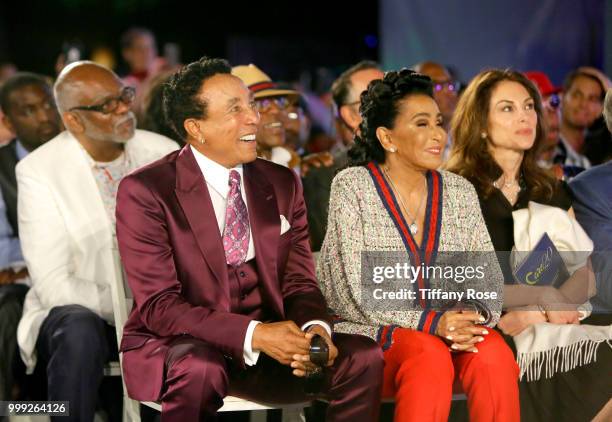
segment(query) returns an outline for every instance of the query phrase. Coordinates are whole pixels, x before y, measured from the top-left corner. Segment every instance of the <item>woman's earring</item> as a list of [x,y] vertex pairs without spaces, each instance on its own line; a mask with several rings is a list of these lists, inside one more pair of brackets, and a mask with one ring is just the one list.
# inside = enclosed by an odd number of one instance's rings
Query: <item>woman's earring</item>
[[204,137],[201,137],[199,141],[202,145],[203,144],[206,142]]
[[394,153],[398,150],[394,147],[390,147],[388,151],[392,153]]
[[486,132],[482,132],[481,134],[481,138],[484,139],[488,138],[487,137],[487,136]]

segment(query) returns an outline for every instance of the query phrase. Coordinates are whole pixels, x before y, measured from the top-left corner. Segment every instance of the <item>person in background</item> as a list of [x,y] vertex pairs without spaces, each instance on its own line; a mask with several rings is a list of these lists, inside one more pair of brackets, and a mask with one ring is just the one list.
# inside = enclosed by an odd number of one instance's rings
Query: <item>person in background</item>
[[232,69],[232,73],[242,79],[252,92],[261,117],[260,123],[257,134],[258,155],[263,158],[292,169],[298,173],[307,171],[312,167],[328,166],[332,164],[331,157],[326,153],[311,154],[301,157],[293,147],[286,144],[288,114],[291,104],[297,103],[301,97],[299,92],[275,83],[263,72],[252,63],[247,66],[236,66]]
[[432,79],[434,86],[434,97],[440,108],[444,121],[444,126],[447,131],[450,129],[450,123],[454,112],[456,108],[458,99],[459,83],[452,78],[451,74],[447,68],[440,64],[432,61],[425,61],[414,66],[414,70],[428,76]]
[[[9,62],[0,62],[0,88],[5,80],[12,76],[17,72],[17,68],[13,63]],[[2,121],[3,112],[0,109],[0,146],[5,144],[13,138],[14,134],[6,127]]]
[[138,89],[143,82],[157,73],[159,64],[158,61],[156,40],[153,32],[148,29],[140,27],[134,27],[129,29],[121,36],[120,45],[122,56],[129,68],[128,73],[123,78],[126,85],[132,86]]
[[314,251],[319,251],[324,238],[326,229],[331,185],[334,177],[338,170],[346,166],[348,158],[347,152],[353,143],[353,137],[358,132],[362,119],[359,112],[361,93],[365,91],[372,80],[381,79],[384,75],[378,64],[372,61],[363,61],[354,65],[341,74],[332,85],[332,96],[336,111],[336,126],[341,139],[333,156],[333,165],[312,169],[303,177],[304,194],[308,212],[308,220],[310,232],[311,246]]
[[[301,95],[289,103],[284,114],[285,119],[284,123],[286,139],[285,146],[289,149],[295,152],[298,156],[302,157],[306,155],[305,147],[310,137],[312,122],[308,110],[308,105],[304,97]],[[279,88],[284,89],[291,89],[291,87],[285,84],[279,84]]]
[[[574,198],[574,206],[576,217],[593,241],[595,246],[595,254],[592,259],[597,279],[597,295],[590,300],[594,308],[592,317],[596,317],[598,313],[607,313],[608,324],[612,323],[610,319],[612,312],[612,261],[609,255],[612,250],[612,162],[607,162],[582,173],[571,181],[570,185]],[[612,90],[608,90],[604,103],[603,113],[608,129],[612,131]]]
[[[593,311],[590,317],[581,322],[585,324],[602,325],[612,325],[612,260],[610,256],[612,249],[612,160],[608,162],[594,167],[582,173],[572,180],[569,185],[574,196],[574,207],[577,219],[593,241],[595,249],[591,258],[596,278],[597,288],[597,293],[590,301],[593,307]],[[612,92],[609,87],[603,105],[603,115],[608,132],[612,132]],[[612,420],[612,398],[608,403],[592,421],[605,421]],[[601,374],[610,373],[609,364],[606,368],[598,367],[591,371],[591,376],[597,379],[609,380],[609,377],[601,377]],[[612,353],[607,348],[598,355],[598,361],[608,362],[612,361]],[[612,386],[608,384],[595,391],[612,391]]]
[[431,61],[427,61],[417,64],[414,68],[414,70],[430,77],[434,84],[434,97],[440,108],[444,121],[444,126],[447,133],[448,137],[443,157],[443,162],[447,161],[452,145],[452,140],[450,134],[450,123],[454,112],[456,108],[459,95],[460,83],[453,79],[449,70],[444,66],[438,63]]
[[560,179],[563,175],[563,170],[561,165],[555,166],[553,160],[558,148],[560,133],[560,98],[559,93],[561,89],[554,86],[546,74],[540,71],[529,71],[524,73],[529,80],[534,83],[538,89],[542,99],[543,111],[543,124],[546,130],[546,136],[543,140],[539,148],[537,160],[539,165],[543,168],[554,168],[555,176]]
[[138,128],[159,134],[176,141],[180,147],[184,146],[181,141],[176,139],[176,135],[166,120],[163,110],[163,89],[165,84],[173,72],[162,72],[149,81],[146,86],[146,92],[143,93],[143,100],[141,116],[138,120]]
[[575,166],[587,170],[591,165],[590,161],[584,156],[585,140],[587,129],[601,113],[603,100],[605,93],[605,88],[600,79],[591,73],[578,69],[569,73],[564,80],[561,107],[560,141],[554,161],[567,166]]
[[261,117],[256,138],[258,150],[258,156],[289,168],[299,169],[299,157],[286,147],[286,111],[290,103],[298,101],[299,93],[292,89],[281,89],[263,72],[253,64],[245,65],[235,66],[232,70],[232,74],[240,78],[253,93],[256,106]]
[[362,118],[359,111],[360,103],[360,94],[366,90],[369,83],[373,80],[383,78],[383,73],[379,64],[373,61],[368,60],[364,60],[352,66],[346,70],[333,82],[331,90],[333,103],[336,113],[336,123],[337,131],[340,136],[340,143],[338,143],[336,148],[332,150],[335,156],[334,160],[342,167],[347,163],[347,157],[346,152],[352,147],[354,135],[358,132]]
[[13,367],[24,367],[14,363],[18,360],[17,327],[22,314],[23,301],[28,290],[27,270],[25,266],[20,244],[17,217],[17,185],[15,170],[17,163],[31,152],[55,136],[60,132],[61,124],[49,84],[43,76],[31,73],[22,72],[14,75],[4,82],[0,91],[0,108],[3,113],[3,123],[16,137],[0,149],[0,341],[0,401],[13,400],[19,398],[12,395],[15,381]]
[[[71,63],[62,70],[54,86],[54,97],[66,129],[21,160],[16,166],[19,237],[32,284],[27,294],[17,334],[21,355],[30,373],[36,365],[43,365],[47,374],[47,401],[70,401],[70,416],[64,420],[86,422],[93,421],[105,363],[117,358],[117,341],[113,321],[111,283],[117,283],[113,255],[115,224],[116,193],[120,180],[130,172],[175,150],[177,144],[159,135],[135,129],[136,121],[130,107],[134,99],[134,89],[125,86],[111,70],[92,62]],[[115,420],[121,416],[121,388],[119,382],[111,392],[109,412]]]
[[[603,108],[603,102],[601,108],[593,108],[593,116],[594,120],[587,130],[585,137],[584,154],[589,160],[593,166],[604,163],[612,159],[612,135],[606,123],[602,114]],[[608,77],[602,72],[595,68],[591,67],[581,67],[577,70],[591,75],[598,79],[606,91],[612,87],[612,83]]]
[[122,78],[124,84],[135,88],[135,98],[131,107],[137,117],[142,116],[143,108],[144,94],[148,91],[152,81],[159,73],[172,70],[166,61],[164,57],[159,57],[156,40],[152,31],[146,28],[140,27],[132,27],[123,33],[120,40],[121,55],[128,67],[128,72]]

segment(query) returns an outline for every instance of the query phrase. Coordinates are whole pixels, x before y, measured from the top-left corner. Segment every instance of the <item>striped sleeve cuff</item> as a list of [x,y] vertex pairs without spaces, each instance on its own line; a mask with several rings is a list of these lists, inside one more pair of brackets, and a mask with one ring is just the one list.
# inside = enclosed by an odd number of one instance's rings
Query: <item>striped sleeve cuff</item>
[[443,312],[432,311],[430,310],[426,310],[422,312],[417,329],[420,331],[433,335],[435,335],[440,317],[443,315]]

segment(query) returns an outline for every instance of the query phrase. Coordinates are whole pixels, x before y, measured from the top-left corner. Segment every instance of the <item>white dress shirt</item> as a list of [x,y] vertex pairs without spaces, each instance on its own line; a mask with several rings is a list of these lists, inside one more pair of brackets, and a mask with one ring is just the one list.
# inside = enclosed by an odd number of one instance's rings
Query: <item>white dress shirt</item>
[[[229,169],[214,161],[204,155],[198,151],[192,146],[190,146],[199,167],[206,181],[211,200],[213,206],[219,229],[220,234],[222,235],[225,227],[225,216],[227,197],[230,189],[229,182],[230,171],[235,170],[240,174],[241,180],[240,186],[242,198],[248,211],[248,204],[244,187],[244,176],[242,164],[230,169]],[[251,366],[256,364],[259,356],[260,350],[252,350],[252,338],[255,327],[260,321],[253,320],[248,325],[243,347],[243,355],[245,364]],[[249,224],[249,244],[246,259],[247,262],[255,257],[255,252],[251,228]],[[324,327],[331,337],[331,329],[325,321],[314,320],[308,322],[301,327],[304,330],[314,324],[318,324]]]

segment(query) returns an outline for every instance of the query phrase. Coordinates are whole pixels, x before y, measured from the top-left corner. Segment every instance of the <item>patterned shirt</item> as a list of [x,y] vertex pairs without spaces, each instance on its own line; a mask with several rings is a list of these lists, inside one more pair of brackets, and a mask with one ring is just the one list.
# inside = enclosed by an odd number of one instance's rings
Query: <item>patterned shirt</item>
[[92,168],[93,174],[99,189],[103,203],[113,227],[115,227],[116,219],[115,215],[117,190],[121,179],[130,172],[131,167],[129,158],[125,152],[116,159],[110,162],[95,162]]

